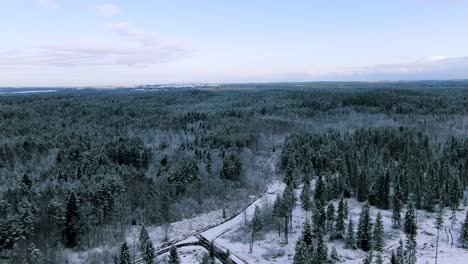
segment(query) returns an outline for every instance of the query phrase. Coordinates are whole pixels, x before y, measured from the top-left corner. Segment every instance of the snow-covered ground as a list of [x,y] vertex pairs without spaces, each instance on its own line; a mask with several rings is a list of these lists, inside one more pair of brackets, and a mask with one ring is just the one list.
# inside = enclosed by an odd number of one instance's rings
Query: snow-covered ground
[[[248,243],[240,242],[236,238],[243,224],[241,221],[238,227],[226,233],[215,240],[216,244],[228,249],[233,253],[250,263],[292,263],[294,255],[296,242],[302,234],[303,225],[306,220],[305,213],[298,204],[293,211],[293,222],[288,244],[284,244],[284,238],[274,231],[269,232],[260,240],[254,242],[254,252],[250,255]],[[436,230],[434,226],[435,215],[424,211],[417,211],[418,229],[418,259],[417,263],[434,263],[436,236]],[[392,212],[389,210],[381,210],[371,207],[371,214],[373,222],[380,210],[384,224],[386,243],[384,249],[384,256],[387,264],[392,250],[397,249],[400,237],[405,241],[405,234],[400,230],[393,229],[391,220]],[[446,236],[445,232],[441,232],[439,243],[439,263],[468,263],[468,251],[451,245]],[[333,246],[335,246],[343,263],[361,263],[368,254],[360,250],[350,250],[344,248],[343,242],[339,241],[327,242],[329,254]],[[349,215],[353,220],[356,228],[358,223],[362,204],[352,199],[348,199]],[[465,219],[465,213],[468,208],[467,206],[457,212],[457,223],[453,231],[455,243],[458,238],[462,221]],[[450,226],[450,218],[452,212],[448,211],[444,214],[446,226]],[[268,202],[270,204],[274,203],[275,196],[268,196]],[[336,209],[338,201],[333,201]],[[266,203],[267,201],[263,199],[262,203]],[[300,191],[296,191],[298,196]],[[403,217],[405,212],[401,212]]]

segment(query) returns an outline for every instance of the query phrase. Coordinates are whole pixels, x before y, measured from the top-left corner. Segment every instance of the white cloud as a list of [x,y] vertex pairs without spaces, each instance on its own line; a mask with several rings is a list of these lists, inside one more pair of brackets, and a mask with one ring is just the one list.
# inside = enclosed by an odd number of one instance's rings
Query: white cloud
[[45,8],[52,9],[56,9],[60,8],[60,5],[54,0],[35,0],[39,5]]
[[96,5],[92,7],[95,11],[97,15],[107,17],[111,17],[119,14],[121,11],[120,7],[114,4],[107,3],[107,4]]
[[0,65],[30,65],[53,66],[61,67],[68,66],[102,65],[127,66],[147,66],[177,60],[189,55],[190,51],[185,46],[174,44],[169,44],[158,39],[155,33],[142,30],[135,27],[130,23],[108,24],[107,29],[120,35],[124,40],[118,45],[105,45],[97,43],[87,43],[81,44],[71,43],[53,44],[31,47],[19,50],[0,51]]

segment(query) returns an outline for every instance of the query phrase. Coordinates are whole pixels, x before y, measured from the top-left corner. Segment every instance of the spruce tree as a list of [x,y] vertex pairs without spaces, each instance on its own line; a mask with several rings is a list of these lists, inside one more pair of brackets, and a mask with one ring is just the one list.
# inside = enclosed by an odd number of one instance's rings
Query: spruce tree
[[324,205],[325,201],[325,187],[322,176],[320,175],[319,175],[317,180],[315,189],[314,198],[316,204]]
[[170,250],[170,256],[169,254],[168,264],[179,264],[180,262],[179,257],[177,252],[177,248],[174,246],[172,246]]
[[120,252],[119,263],[122,264],[131,264],[131,260],[130,255],[129,248],[126,242],[125,242],[121,245]]
[[374,250],[379,251],[381,251],[382,250],[384,245],[383,238],[384,229],[382,219],[381,213],[379,212],[378,212],[374,227],[373,234],[373,242],[374,242],[373,246]]
[[68,198],[66,206],[65,217],[65,230],[64,228],[65,245],[68,247],[75,247],[79,244],[80,228],[80,223],[79,204],[78,199],[75,193],[71,192]]
[[460,247],[467,249],[468,249],[468,211],[467,209],[465,220],[462,226],[462,228],[461,233],[459,239],[459,243]]
[[333,225],[335,221],[335,208],[333,205],[333,203],[330,203],[327,208],[326,214],[327,224],[327,230],[328,232],[332,232],[333,230]]
[[407,207],[407,211],[405,215],[405,219],[404,230],[406,234],[411,235],[416,235],[417,226],[416,223],[416,214],[415,209],[412,203],[413,202],[409,202]]
[[306,245],[308,246],[312,244],[312,233],[311,229],[310,224],[306,221],[304,225],[302,239],[305,244]]
[[399,228],[401,223],[401,212],[402,206],[401,195],[399,189],[399,184],[396,184],[393,196],[393,203],[392,201],[393,208],[393,212],[392,216],[393,224],[394,228]]
[[414,207],[411,201],[410,203],[409,201],[407,211],[405,217],[405,224],[404,228],[406,235],[407,233],[406,248],[406,260],[407,264],[415,264],[417,259],[416,253],[417,247],[417,243],[416,238],[417,234],[416,215]]
[[356,248],[355,233],[354,229],[354,225],[352,220],[351,217],[347,226],[347,230],[345,240],[345,245],[347,248],[354,249]]
[[293,262],[295,264],[307,264],[309,259],[307,255],[307,253],[308,253],[306,244],[300,239],[299,239],[296,244],[294,257]]
[[363,249],[365,251],[369,251],[371,248],[372,242],[372,226],[370,218],[370,207],[368,203],[365,203],[362,208],[362,209],[359,222],[357,236],[357,242],[359,246],[359,248]]
[[145,244],[144,251],[143,250],[144,255],[143,256],[145,263],[146,264],[153,264],[155,259],[155,255],[154,248],[153,244],[150,239],[148,239]]
[[145,250],[146,244],[149,239],[150,241],[149,235],[144,225],[143,225],[140,231],[139,236],[139,243],[140,249],[143,253]]
[[444,221],[443,214],[443,209],[444,208],[440,207],[437,217],[436,216],[435,226],[437,230],[436,240],[435,259],[435,263],[437,264],[438,260],[438,248],[439,240],[440,230],[442,230]]
[[339,203],[338,210],[335,227],[336,237],[336,238],[340,239],[344,237],[345,231],[345,221],[344,202],[342,197]]
[[326,245],[324,241],[323,234],[320,230],[317,235],[317,244],[315,252],[315,258],[318,262],[319,263],[326,263],[328,254],[328,250]]
[[301,202],[302,207],[306,213],[306,220],[308,217],[308,212],[309,212],[311,208],[310,185],[306,183],[305,183],[302,191],[300,196]]

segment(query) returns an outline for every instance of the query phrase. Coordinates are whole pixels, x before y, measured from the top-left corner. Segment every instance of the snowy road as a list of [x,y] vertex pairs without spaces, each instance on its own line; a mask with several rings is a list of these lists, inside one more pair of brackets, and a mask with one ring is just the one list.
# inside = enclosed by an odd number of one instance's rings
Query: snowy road
[[[241,225],[245,222],[245,219],[252,219],[254,212],[256,206],[260,206],[264,203],[274,200],[278,194],[282,193],[285,187],[284,183],[276,181],[269,185],[268,184],[266,191],[261,196],[254,200],[236,215],[233,217],[213,227],[208,228],[207,230],[203,230],[189,237],[173,241],[156,250],[155,255],[158,256],[162,255],[168,252],[172,246],[176,246],[177,248],[199,246],[209,250],[213,248],[215,252],[215,256],[223,263],[247,264],[246,261],[232,253],[228,253],[233,251],[228,248],[224,248],[216,243],[216,239],[226,233]],[[142,263],[144,259],[140,258],[133,263]]]

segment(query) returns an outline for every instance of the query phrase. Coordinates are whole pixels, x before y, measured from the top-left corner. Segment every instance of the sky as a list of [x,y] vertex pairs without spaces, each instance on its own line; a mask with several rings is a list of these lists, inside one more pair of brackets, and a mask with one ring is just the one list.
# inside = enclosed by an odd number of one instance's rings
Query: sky
[[0,87],[53,86],[126,86],[144,84],[200,82],[205,83],[344,81],[423,80],[434,79],[468,79],[468,0],[243,0],[108,0],[0,0]]

